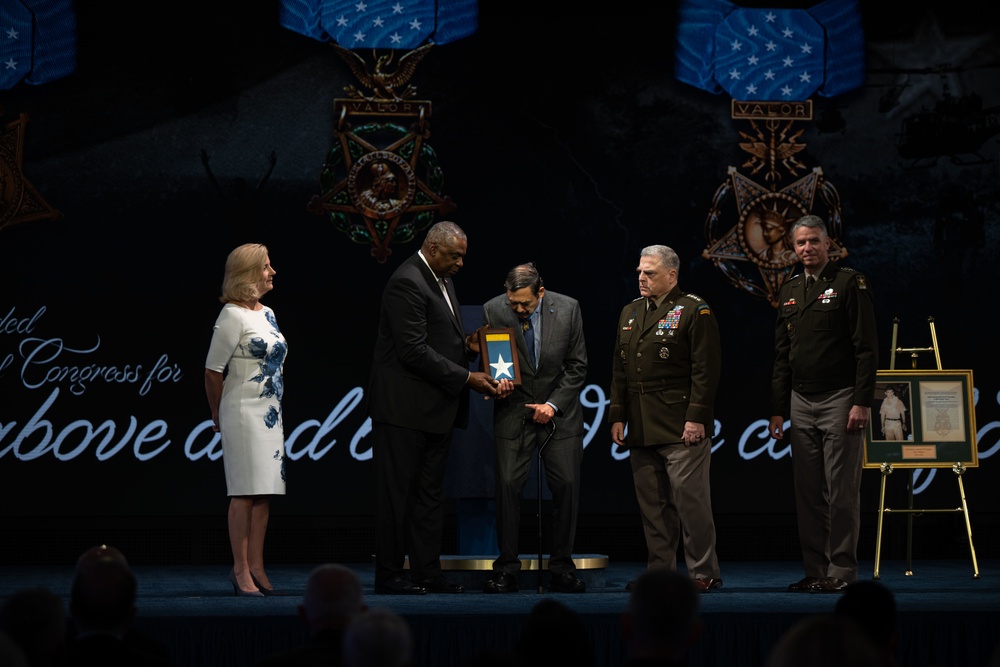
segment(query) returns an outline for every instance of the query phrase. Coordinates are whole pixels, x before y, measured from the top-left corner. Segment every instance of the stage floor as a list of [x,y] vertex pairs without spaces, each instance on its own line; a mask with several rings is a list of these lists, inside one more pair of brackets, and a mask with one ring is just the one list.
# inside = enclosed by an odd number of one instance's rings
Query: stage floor
[[[269,567],[271,582],[288,594],[280,597],[236,598],[228,581],[228,566],[135,566],[139,584],[138,627],[168,643],[179,666],[245,667],[266,654],[294,646],[305,639],[295,611],[312,565],[277,565]],[[551,596],[580,614],[591,629],[601,665],[616,665],[623,659],[618,620],[629,600],[623,586],[643,571],[642,563],[610,563],[604,568],[578,571],[589,587],[586,593],[578,595],[538,593],[536,571],[521,572],[521,592],[499,596],[479,593],[487,572],[447,572],[449,578],[468,587],[463,595],[388,596],[374,594],[372,564],[348,564],[362,579],[369,607],[390,607],[411,621],[418,649],[416,665],[457,666],[481,650],[512,648],[527,615],[539,600]],[[898,665],[986,666],[1000,634],[1000,561],[980,562],[980,578],[973,578],[972,561],[914,561],[912,576],[905,576],[905,562],[882,561],[879,581],[894,593],[898,608],[901,639]],[[788,593],[786,585],[802,577],[800,564],[792,562],[723,562],[724,587],[701,596],[701,610],[707,628],[701,644],[692,652],[690,665],[760,665],[781,633],[804,615],[832,611],[839,595]],[[73,567],[0,566],[0,599],[22,588],[43,586],[68,600]],[[873,579],[873,563],[862,563],[861,579]]]

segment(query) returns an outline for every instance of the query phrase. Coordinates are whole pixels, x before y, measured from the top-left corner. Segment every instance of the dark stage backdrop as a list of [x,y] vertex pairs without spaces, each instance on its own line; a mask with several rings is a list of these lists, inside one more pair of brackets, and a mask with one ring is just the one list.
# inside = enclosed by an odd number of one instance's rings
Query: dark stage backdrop
[[[345,64],[330,47],[278,27],[276,4],[225,2],[164,4],[156,22],[135,26],[130,3],[78,3],[78,67],[72,75],[37,87],[24,84],[0,93],[5,123],[24,113],[22,177],[62,217],[27,220],[0,228],[0,262],[6,282],[0,293],[0,513],[10,517],[223,516],[226,505],[221,450],[209,426],[202,376],[226,255],[239,242],[267,243],[277,274],[267,301],[289,342],[285,400],[288,495],[273,504],[276,515],[371,515],[370,429],[361,410],[383,285],[393,269],[417,249],[417,242],[395,243],[385,264],[307,208],[333,140],[333,101],[351,81]],[[579,3],[489,2],[481,6],[477,35],[432,49],[415,73],[418,97],[434,101],[430,138],[443,172],[443,190],[459,207],[449,216],[469,232],[469,254],[455,282],[462,305],[475,306],[498,294],[509,267],[534,260],[550,288],[581,300],[590,362],[584,400],[587,424],[582,512],[589,515],[635,513],[628,461],[609,439],[605,416],[617,312],[637,295],[635,267],[643,245],[669,243],[682,256],[681,285],[710,302],[721,325],[724,369],[716,409],[712,479],[716,513],[788,515],[792,510],[789,446],[766,436],[775,310],[705,258],[707,214],[730,166],[748,172],[740,126],[730,118],[729,98],[694,89],[673,79],[673,2],[586,8]],[[997,143],[1000,43],[981,4],[911,2],[903,12],[865,11],[866,85],[836,99],[816,98],[817,120],[797,125],[806,150],[794,156],[836,186],[843,209],[844,264],[866,273],[876,297],[882,368],[887,368],[893,321],[899,318],[899,345],[928,346],[933,316],[945,368],[974,370],[980,464],[964,476],[971,510],[984,514],[1000,512],[995,466],[1000,420],[995,323],[998,193]],[[907,159],[896,149],[905,120],[961,97],[973,113],[943,116],[926,160]],[[916,495],[927,506],[957,504],[953,474],[945,469],[917,473]],[[455,494],[490,496],[489,472],[479,462],[451,470]],[[463,456],[489,462],[488,431],[476,427],[456,443]],[[864,504],[875,510],[879,473],[866,471]],[[971,146],[945,131],[955,124],[982,132]],[[948,216],[969,235],[935,234]],[[933,357],[920,355],[919,367],[933,367]],[[201,163],[206,150],[214,184]]]

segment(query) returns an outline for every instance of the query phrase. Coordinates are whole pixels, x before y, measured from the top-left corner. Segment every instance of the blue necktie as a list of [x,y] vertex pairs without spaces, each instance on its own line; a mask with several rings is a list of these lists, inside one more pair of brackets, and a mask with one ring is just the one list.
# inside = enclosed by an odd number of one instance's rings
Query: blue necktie
[[530,317],[523,321],[522,324],[523,335],[532,365],[535,365],[535,345],[532,322]]

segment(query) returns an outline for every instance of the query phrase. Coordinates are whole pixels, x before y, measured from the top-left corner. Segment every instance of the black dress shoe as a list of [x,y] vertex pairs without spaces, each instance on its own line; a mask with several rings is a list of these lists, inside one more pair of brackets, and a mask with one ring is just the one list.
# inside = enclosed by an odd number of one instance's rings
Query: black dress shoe
[[711,590],[720,588],[723,586],[723,582],[721,578],[695,578],[693,581],[696,589],[700,593],[705,593]]
[[560,574],[553,574],[550,576],[548,588],[550,592],[567,593],[581,593],[585,592],[585,584],[571,570]]
[[788,591],[793,592],[809,592],[812,585],[822,580],[820,577],[807,576],[802,579],[788,586]]
[[484,583],[483,593],[509,593],[518,591],[518,580],[515,575],[504,571],[497,571]]
[[426,592],[434,593],[455,594],[464,593],[464,587],[460,585],[449,582],[442,576],[439,576],[431,580],[423,580],[417,583],[428,591]]
[[426,595],[427,589],[404,578],[393,578],[381,584],[375,584],[375,594],[417,595]]
[[834,593],[843,592],[848,586],[848,582],[834,577],[828,577],[818,580],[809,587],[809,592],[830,593]]
[[634,581],[630,581],[626,584],[625,589],[628,592],[632,592],[636,586],[636,582]]

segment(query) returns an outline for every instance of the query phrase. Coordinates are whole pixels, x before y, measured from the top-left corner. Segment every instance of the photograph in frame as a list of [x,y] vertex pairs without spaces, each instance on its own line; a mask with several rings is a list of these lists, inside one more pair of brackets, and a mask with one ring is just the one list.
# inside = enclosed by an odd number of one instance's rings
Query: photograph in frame
[[913,440],[913,433],[912,426],[909,421],[913,413],[911,405],[912,397],[912,390],[909,382],[900,383],[880,382],[876,384],[875,399],[872,408],[873,432],[873,439],[877,440],[894,441]]

